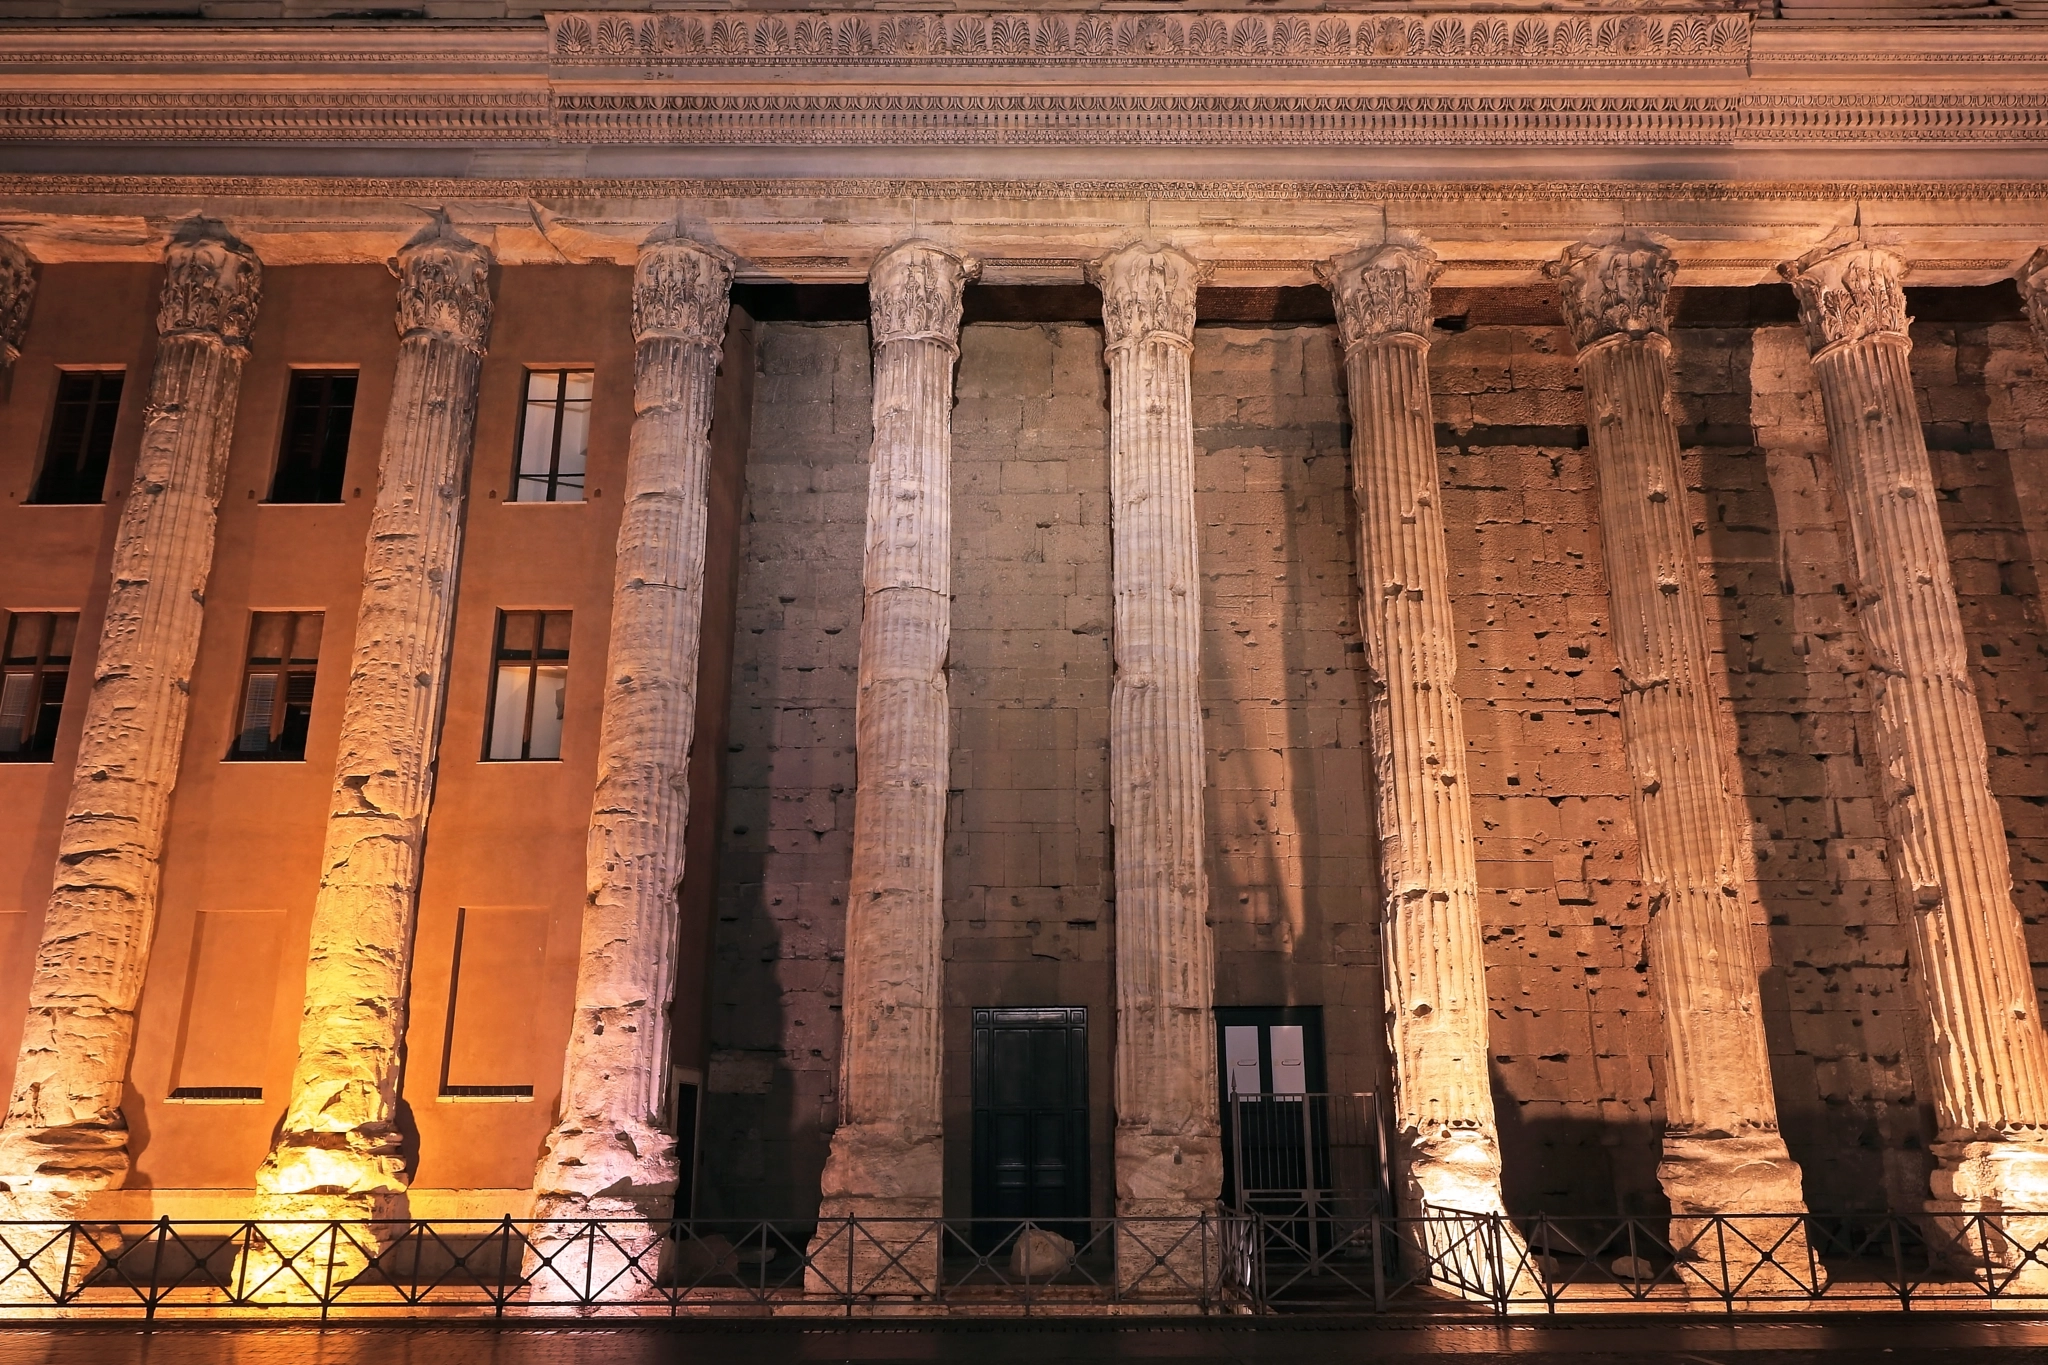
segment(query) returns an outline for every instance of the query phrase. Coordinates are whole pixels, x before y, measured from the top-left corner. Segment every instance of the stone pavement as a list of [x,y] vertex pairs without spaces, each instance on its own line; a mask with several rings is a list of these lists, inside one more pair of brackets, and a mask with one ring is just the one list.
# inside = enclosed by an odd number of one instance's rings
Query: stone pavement
[[810,1365],[912,1363],[919,1365],[1045,1365],[1049,1362],[1144,1362],[1148,1365],[1261,1365],[1265,1362],[1382,1361],[1547,1362],[1553,1365],[1930,1365],[2048,1365],[2048,1323],[1918,1318],[1860,1318],[1821,1324],[1631,1323],[1558,1325],[1245,1326],[963,1325],[903,1328],[798,1329],[777,1324],[757,1326],[521,1329],[450,1327],[246,1328],[166,1326],[151,1332],[103,1327],[63,1329],[0,1328],[0,1365],[652,1365],[685,1362]]

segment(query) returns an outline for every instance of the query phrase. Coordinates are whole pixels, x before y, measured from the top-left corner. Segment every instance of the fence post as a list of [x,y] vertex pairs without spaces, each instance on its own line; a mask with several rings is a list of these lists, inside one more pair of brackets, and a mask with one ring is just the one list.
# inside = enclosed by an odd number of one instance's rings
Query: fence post
[[155,1246],[153,1250],[150,1281],[145,1312],[146,1321],[153,1321],[156,1309],[162,1257],[169,1232],[169,1220],[167,1215],[160,1215],[157,1224]]
[[1374,1284],[1374,1303],[1376,1312],[1384,1312],[1386,1307],[1385,1263],[1385,1239],[1381,1225],[1382,1216],[1376,1212],[1372,1216],[1372,1253]]

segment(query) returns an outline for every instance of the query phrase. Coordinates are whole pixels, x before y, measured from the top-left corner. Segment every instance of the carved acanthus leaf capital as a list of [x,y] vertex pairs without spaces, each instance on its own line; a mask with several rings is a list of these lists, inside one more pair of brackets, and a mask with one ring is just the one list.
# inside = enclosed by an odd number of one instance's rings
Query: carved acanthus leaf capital
[[2017,283],[2040,346],[2048,351],[2048,246],[2037,250],[2017,273]]
[[493,311],[489,280],[493,259],[489,250],[459,234],[445,215],[437,214],[434,221],[412,238],[389,264],[399,281],[396,325],[402,339],[418,334],[446,341],[480,355],[487,348]]
[[37,276],[33,260],[24,248],[10,239],[0,236],[0,374],[4,374],[19,357],[19,347],[25,334],[37,286]]
[[1207,276],[1208,267],[1174,248],[1141,241],[1089,265],[1088,277],[1102,291],[1107,347],[1112,349],[1162,337],[1188,347],[1192,343],[1197,289]]
[[1641,237],[1625,236],[1610,243],[1582,242],[1571,245],[1546,269],[1559,282],[1562,311],[1576,347],[1583,349],[1613,335],[1635,339],[1669,335],[1669,288],[1676,271],[1676,259],[1660,244]]
[[957,255],[931,242],[911,241],[892,248],[874,261],[869,276],[870,323],[873,346],[879,347],[890,342],[915,339],[932,340],[957,348],[964,284],[979,274],[979,262]]
[[723,346],[729,309],[732,266],[726,254],[679,236],[644,243],[636,262],[632,306],[632,326],[636,342],[668,337],[716,351]]
[[1347,350],[1361,342],[1397,335],[1426,336],[1432,319],[1431,286],[1443,269],[1433,252],[1426,247],[1390,243],[1365,247],[1318,265],[1317,273],[1333,295],[1341,339]]
[[1890,252],[1856,242],[1815,253],[1778,267],[1795,291],[1812,354],[1817,356],[1828,348],[1887,333],[1904,337],[1911,323],[1901,282],[1906,271],[1904,260]]
[[262,268],[256,254],[215,220],[195,216],[178,226],[165,250],[166,271],[157,323],[160,336],[214,335],[231,348],[244,350],[260,304]]

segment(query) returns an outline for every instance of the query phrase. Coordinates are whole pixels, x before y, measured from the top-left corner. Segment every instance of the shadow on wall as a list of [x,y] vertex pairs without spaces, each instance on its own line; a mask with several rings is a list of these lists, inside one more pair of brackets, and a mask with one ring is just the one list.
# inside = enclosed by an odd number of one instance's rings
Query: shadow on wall
[[[1618,1121],[1589,1112],[1585,1106],[1539,1101],[1521,1101],[1508,1091],[1499,1066],[1489,1066],[1503,1158],[1503,1196],[1506,1209],[1517,1218],[1540,1214],[1557,1217],[1626,1215],[1660,1220],[1669,1216],[1669,1206],[1655,1177],[1661,1135],[1651,1121],[1635,1119]],[[1612,1191],[1610,1206],[1601,1207],[1595,1192]]]

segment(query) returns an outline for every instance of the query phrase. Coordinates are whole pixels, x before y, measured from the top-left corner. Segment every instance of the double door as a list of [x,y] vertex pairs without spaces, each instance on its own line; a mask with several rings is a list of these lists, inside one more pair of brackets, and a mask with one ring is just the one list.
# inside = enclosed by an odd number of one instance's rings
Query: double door
[[1079,1242],[1086,1242],[1085,1221],[1089,1214],[1087,1010],[1075,1007],[975,1008],[972,1021],[973,1155],[973,1211],[976,1221],[976,1241],[986,1249],[998,1245],[1021,1220],[1048,1225]]

